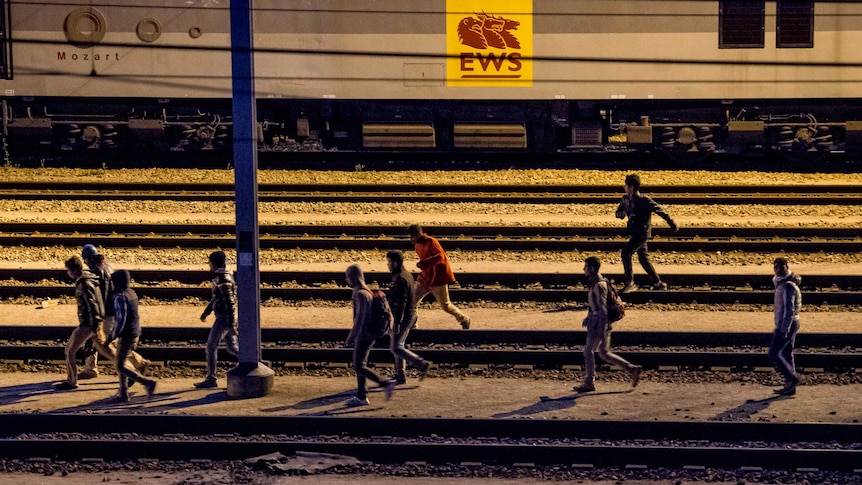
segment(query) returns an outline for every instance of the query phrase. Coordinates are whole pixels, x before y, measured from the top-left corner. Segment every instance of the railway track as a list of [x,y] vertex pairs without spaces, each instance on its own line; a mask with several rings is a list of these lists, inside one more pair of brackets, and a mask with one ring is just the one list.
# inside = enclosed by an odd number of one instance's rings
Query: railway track
[[[81,460],[95,456],[105,460],[153,459],[168,460],[234,460],[262,456],[277,452],[287,456],[302,452],[334,453],[380,464],[414,463],[419,466],[453,463],[468,466],[473,463],[519,466],[571,465],[644,469],[663,467],[680,469],[757,467],[761,469],[852,472],[862,460],[859,444],[862,431],[859,424],[797,424],[718,422],[667,422],[556,420],[379,418],[323,417],[178,416],[162,414],[118,414],[109,412],[96,414],[28,414],[0,415],[0,455],[11,458],[47,457],[54,460]],[[804,436],[805,446],[797,444]]]
[[[558,303],[586,301],[587,292],[580,275],[555,273],[462,273],[458,275],[459,284],[449,287],[453,301],[467,302],[484,301],[510,302],[527,301]],[[672,285],[668,291],[639,291],[625,295],[624,300],[630,304],[656,303],[661,304],[772,304],[774,295],[770,275],[730,274],[669,274],[663,276]],[[276,299],[291,301],[319,300],[348,302],[351,290],[343,285],[343,273],[318,271],[302,272],[261,271],[261,300]],[[132,270],[133,286],[139,297],[172,301],[191,297],[206,300],[211,296],[208,283],[210,273],[203,271],[149,270]],[[0,274],[0,300],[25,296],[40,299],[73,296],[74,290],[63,270],[1,269]],[[804,303],[814,305],[838,305],[859,306],[862,302],[862,275],[804,275],[802,289]],[[366,272],[366,281],[384,286],[391,280],[388,273]],[[647,284],[642,275],[636,275],[636,282]],[[607,274],[612,278],[619,275]]]
[[[617,203],[622,195],[621,186],[545,185],[419,185],[351,184],[298,184],[294,185],[272,184],[258,184],[258,198],[262,202],[400,202],[419,200],[446,203],[456,202],[532,204]],[[233,184],[160,184],[134,183],[92,183],[0,182],[0,197],[19,200],[169,200],[200,201],[232,201],[234,196]],[[716,186],[655,185],[647,187],[648,193],[668,204],[695,204],[852,205],[859,204],[862,193],[862,186],[848,185],[765,186],[757,185]]]
[[[194,248],[235,247],[235,226],[214,224],[118,224],[0,223],[0,246],[24,246],[29,247],[98,245],[115,248],[160,248],[171,247]],[[796,252],[826,252],[849,253],[862,251],[862,238],[856,228],[695,228],[682,228],[677,234],[661,228],[654,231],[657,237],[650,241],[651,250],[687,252],[701,251]],[[435,226],[432,233],[451,250],[476,251],[540,251],[561,252],[576,249],[580,251],[618,251],[625,243],[623,227],[539,227]],[[260,249],[345,250],[384,250],[410,248],[403,226],[373,226],[265,225],[260,227]]]
[[[586,341],[583,331],[515,331],[479,330],[467,332],[416,329],[411,334],[411,348],[438,365],[484,365],[531,366],[544,369],[583,364],[583,356],[579,348]],[[614,333],[615,352],[650,369],[673,367],[691,369],[729,368],[739,370],[772,367],[764,352],[771,334],[753,333],[666,332],[634,332],[618,331]],[[265,328],[261,330],[263,359],[273,362],[311,364],[330,363],[345,364],[352,362],[352,350],[341,345],[347,333],[347,329],[319,329]],[[797,367],[832,372],[850,372],[862,366],[862,334],[801,334],[798,339]],[[62,361],[64,357],[62,343],[69,337],[70,327],[0,326],[0,360],[31,361]],[[146,327],[140,349],[152,361],[177,362],[199,361],[204,357],[203,348],[209,328]],[[372,352],[371,361],[380,363],[391,362],[392,357],[388,350],[388,338],[383,338]]]

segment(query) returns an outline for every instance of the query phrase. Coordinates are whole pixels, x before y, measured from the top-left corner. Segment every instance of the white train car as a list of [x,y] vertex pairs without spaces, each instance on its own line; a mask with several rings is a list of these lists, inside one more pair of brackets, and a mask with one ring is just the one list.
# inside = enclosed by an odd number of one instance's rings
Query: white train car
[[[681,158],[727,152],[761,151],[794,155],[859,151],[862,140],[862,51],[862,3],[806,1],[600,0],[255,0],[254,9],[255,74],[262,150],[273,152],[314,151],[448,153],[536,153],[650,151]],[[80,1],[23,2],[0,0],[2,15],[3,134],[9,154],[55,152],[77,154],[119,150],[128,153],[227,151],[230,146],[230,16],[228,0]]]

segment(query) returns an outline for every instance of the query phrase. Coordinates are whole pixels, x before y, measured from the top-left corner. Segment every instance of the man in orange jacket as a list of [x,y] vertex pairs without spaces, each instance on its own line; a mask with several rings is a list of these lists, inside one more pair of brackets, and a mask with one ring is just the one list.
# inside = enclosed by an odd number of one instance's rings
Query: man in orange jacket
[[445,252],[436,238],[426,235],[419,224],[409,226],[407,232],[419,258],[417,265],[421,272],[416,281],[413,296],[413,307],[418,316],[418,305],[427,294],[431,293],[440,304],[443,310],[455,317],[463,329],[470,329],[471,319],[454,306],[449,298],[448,285],[456,281],[455,277]]

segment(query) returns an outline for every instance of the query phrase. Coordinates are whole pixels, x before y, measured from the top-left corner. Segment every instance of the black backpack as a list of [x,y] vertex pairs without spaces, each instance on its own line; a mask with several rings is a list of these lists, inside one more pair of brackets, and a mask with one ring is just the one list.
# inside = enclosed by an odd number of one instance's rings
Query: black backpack
[[371,310],[365,323],[365,327],[363,331],[366,337],[370,339],[376,339],[381,337],[389,332],[394,319],[388,301],[384,292],[378,289],[370,290],[372,298],[371,303]]
[[613,323],[622,319],[625,315],[625,304],[621,299],[613,285],[606,278],[605,281],[608,287],[607,306],[608,323]]

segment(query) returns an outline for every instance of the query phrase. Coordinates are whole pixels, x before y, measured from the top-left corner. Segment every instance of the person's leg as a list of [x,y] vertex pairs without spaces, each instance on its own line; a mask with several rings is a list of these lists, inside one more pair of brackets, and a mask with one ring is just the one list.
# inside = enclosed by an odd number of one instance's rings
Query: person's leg
[[207,371],[205,381],[215,381],[217,378],[217,357],[219,344],[227,331],[228,330],[216,323],[212,327],[210,331],[206,346],[206,357]]
[[625,247],[621,251],[621,257],[624,270],[624,274],[623,283],[627,285],[633,282],[633,275],[632,258],[634,254],[640,247],[642,245],[641,238],[631,237]]
[[78,326],[73,331],[65,347],[65,352],[67,371],[67,377],[66,382],[72,386],[77,386],[78,373],[76,357],[76,353],[94,333],[91,328]]
[[633,387],[637,386],[642,368],[629,362],[610,350],[611,340],[611,331],[609,326],[605,326],[601,340],[598,346],[598,354],[601,359],[610,364],[615,365],[628,373],[632,380]]
[[448,289],[448,285],[439,285],[431,288],[431,292],[442,308],[445,312],[455,317],[458,323],[463,324],[469,320],[469,317],[462,313],[458,308],[454,306],[450,300]]
[[651,283],[655,286],[661,283],[661,281],[649,257],[648,249],[648,245],[645,241],[642,246],[637,251],[639,261],[642,267],[650,279]]
[[147,390],[148,395],[152,394],[151,390],[155,385],[155,380],[146,377],[140,374],[134,367],[127,365],[124,366],[118,365],[122,362],[126,362],[130,354],[137,346],[139,339],[137,338],[128,339],[120,338],[117,345],[117,367],[120,378],[120,390],[119,397],[124,400],[128,399],[128,381],[130,380],[144,386]]
[[778,334],[778,332],[774,332],[768,349],[767,354],[775,369],[785,379],[786,387],[790,387],[790,384],[797,379],[795,371],[786,357],[787,353],[787,348],[791,341],[790,336],[784,337]]
[[367,397],[367,385],[366,381],[369,377],[373,379],[378,379],[374,382],[380,382],[379,377],[367,368],[367,360],[374,343],[374,340],[357,339],[354,344],[353,363],[357,378],[357,387],[356,398],[364,401]]
[[585,376],[583,382],[580,386],[575,387],[575,390],[580,391],[589,391],[594,390],[595,371],[596,367],[595,362],[595,357],[594,353],[600,341],[594,329],[587,328],[586,340],[583,349]]
[[408,323],[401,324],[391,339],[390,349],[394,356],[395,361],[394,376],[399,383],[403,383],[406,379],[405,374],[405,361],[410,363],[420,369],[420,371],[424,371],[424,363],[423,359],[413,352],[405,348],[405,344],[408,334],[415,324],[417,320],[415,316],[411,314],[406,317]]
[[431,289],[417,282],[414,287],[412,298],[411,306],[413,309],[413,313],[418,316],[418,309],[419,305],[424,297],[428,295],[431,291]]

